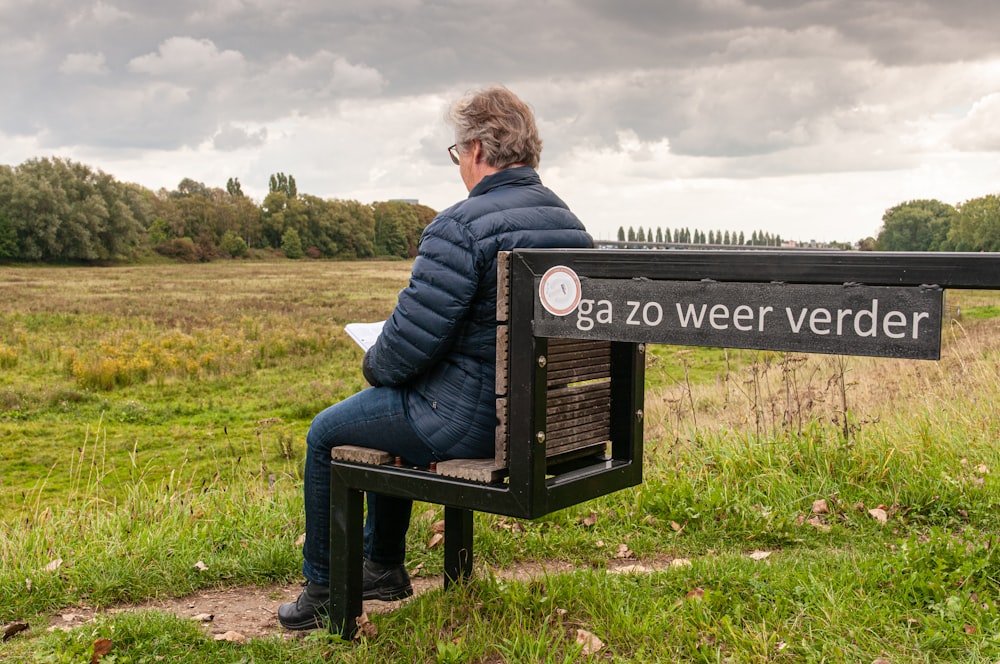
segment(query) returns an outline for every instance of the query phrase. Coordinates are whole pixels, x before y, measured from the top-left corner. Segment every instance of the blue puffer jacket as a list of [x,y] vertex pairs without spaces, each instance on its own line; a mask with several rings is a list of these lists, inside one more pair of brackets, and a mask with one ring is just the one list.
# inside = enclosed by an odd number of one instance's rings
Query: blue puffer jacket
[[591,248],[592,238],[562,200],[542,184],[538,175],[531,167],[515,167],[484,177],[463,201],[440,213],[424,230],[408,286],[400,293],[397,304],[378,340],[365,356],[365,376],[373,385],[400,386],[406,391],[407,416],[416,431],[440,459],[470,456],[484,457],[493,456],[495,416],[496,253],[517,248]]

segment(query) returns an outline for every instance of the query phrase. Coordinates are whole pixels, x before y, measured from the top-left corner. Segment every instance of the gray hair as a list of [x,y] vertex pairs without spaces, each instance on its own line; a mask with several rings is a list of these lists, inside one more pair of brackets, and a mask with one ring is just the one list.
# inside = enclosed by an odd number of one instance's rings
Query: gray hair
[[533,114],[529,106],[505,87],[497,86],[469,93],[453,103],[448,112],[448,121],[455,128],[456,142],[461,148],[476,140],[480,142],[484,159],[489,166],[503,170],[518,163],[537,168],[539,163],[542,146]]

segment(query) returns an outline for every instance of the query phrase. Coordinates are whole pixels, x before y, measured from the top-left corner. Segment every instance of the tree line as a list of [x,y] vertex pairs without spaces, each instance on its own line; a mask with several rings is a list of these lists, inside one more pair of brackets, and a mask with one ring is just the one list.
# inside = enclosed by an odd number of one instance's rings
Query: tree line
[[914,200],[902,203],[887,210],[882,219],[883,224],[877,238],[867,238],[861,241],[859,248],[886,251],[1000,251],[1000,195],[988,195],[972,199],[955,206],[934,199]]
[[640,226],[637,231],[632,225],[627,230],[620,225],[617,235],[618,242],[703,244],[718,245],[743,245],[781,247],[783,242],[781,236],[761,231],[753,231],[750,236],[746,237],[743,231],[736,232],[724,231],[704,231],[697,229],[693,231],[687,227],[674,229],[659,227],[654,230],[651,226],[646,229]]
[[397,200],[365,204],[351,200],[330,199],[299,193],[293,176],[278,172],[270,177],[268,194],[259,205],[244,194],[237,178],[230,178],[224,190],[185,178],[174,190],[153,191],[136,184],[120,182],[103,172],[63,158],[30,159],[16,167],[0,165],[0,259],[34,261],[92,261],[135,260],[152,252],[184,261],[205,261],[225,257],[244,257],[259,251],[280,251],[290,258],[323,258],[414,257],[421,232],[437,213],[427,206]]
[[[245,196],[238,178],[230,178],[222,190],[186,178],[173,190],[152,191],[137,184],[120,182],[103,172],[69,160],[40,157],[14,167],[0,164],[0,260],[53,261],[94,261],[135,260],[152,252],[186,261],[204,261],[224,257],[245,257],[256,252],[279,251],[289,258],[323,258],[414,257],[422,229],[436,216],[434,209],[398,200],[365,204],[352,200],[326,199],[298,192],[294,177],[280,172],[270,176],[268,193],[260,204]],[[892,251],[1000,251],[1000,195],[988,195],[953,206],[937,200],[912,200],[886,210],[877,239],[869,237],[857,242],[856,249]],[[744,232],[640,227],[618,228],[619,242],[770,246],[782,246],[782,237],[764,231]]]

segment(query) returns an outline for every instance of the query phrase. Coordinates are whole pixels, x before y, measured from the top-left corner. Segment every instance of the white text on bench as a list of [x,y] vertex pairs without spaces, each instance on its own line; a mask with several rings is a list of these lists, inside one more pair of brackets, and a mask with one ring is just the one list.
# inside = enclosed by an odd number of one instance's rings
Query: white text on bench
[[[868,307],[855,310],[850,308],[800,307],[784,307],[787,330],[794,334],[809,333],[820,336],[832,335],[837,336],[877,337],[881,335],[892,339],[919,338],[921,322],[930,318],[930,313],[917,311],[906,313],[894,309],[880,314],[879,300],[873,297]],[[687,329],[737,330],[743,332],[765,332],[765,324],[773,327],[782,325],[782,318],[767,316],[775,312],[772,306],[758,306],[679,302],[674,303],[676,319],[672,320],[664,313],[671,310],[658,302],[627,300],[624,313],[626,325],[657,327],[664,325]],[[581,299],[577,311],[576,328],[582,331],[589,331],[597,325],[612,325],[615,321],[614,305],[608,300]]]

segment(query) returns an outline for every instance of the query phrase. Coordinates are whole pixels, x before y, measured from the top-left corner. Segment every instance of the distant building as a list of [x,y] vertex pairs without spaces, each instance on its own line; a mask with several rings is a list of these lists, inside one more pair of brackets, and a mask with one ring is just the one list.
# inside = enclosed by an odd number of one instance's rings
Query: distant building
[[405,203],[413,205],[419,205],[419,199],[408,199],[398,198],[396,199],[389,199],[389,202],[398,202]]

